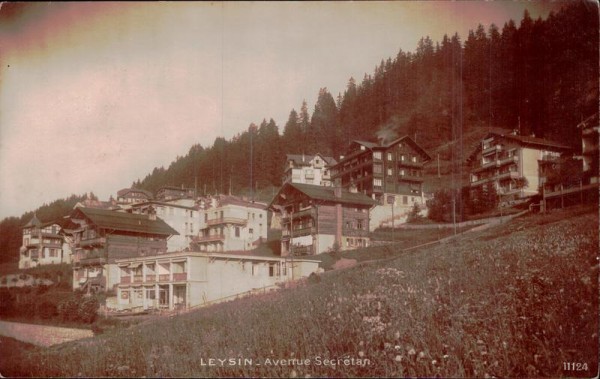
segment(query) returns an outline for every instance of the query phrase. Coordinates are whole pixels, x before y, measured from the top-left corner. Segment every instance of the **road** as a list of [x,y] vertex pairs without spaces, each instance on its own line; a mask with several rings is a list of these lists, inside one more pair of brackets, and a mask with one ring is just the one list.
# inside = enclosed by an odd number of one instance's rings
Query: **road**
[[93,332],[89,330],[68,328],[52,326],[0,321],[0,335],[14,338],[18,340],[40,346],[46,347],[70,341],[84,338],[93,337]]

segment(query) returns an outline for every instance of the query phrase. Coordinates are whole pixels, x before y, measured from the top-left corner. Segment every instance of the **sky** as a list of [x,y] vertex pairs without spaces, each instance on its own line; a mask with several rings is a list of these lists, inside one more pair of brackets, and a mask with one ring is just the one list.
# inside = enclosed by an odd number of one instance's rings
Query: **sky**
[[350,76],[360,82],[366,73],[371,74],[382,59],[394,58],[400,49],[414,52],[420,37],[428,36],[435,42],[456,32],[465,40],[469,30],[494,23],[501,29],[506,20],[513,19],[518,25],[526,7],[533,18],[544,17],[561,3],[545,1],[391,1],[387,2],[297,2],[87,3],[0,3],[0,217],[17,216],[60,198],[91,192],[105,200],[138,179],[142,179],[156,167],[167,167],[178,156],[185,156],[194,143],[210,148],[217,137],[229,139],[252,124],[274,118],[281,133],[292,108],[298,110],[305,99],[312,114],[319,89],[325,87],[335,96],[346,88]]

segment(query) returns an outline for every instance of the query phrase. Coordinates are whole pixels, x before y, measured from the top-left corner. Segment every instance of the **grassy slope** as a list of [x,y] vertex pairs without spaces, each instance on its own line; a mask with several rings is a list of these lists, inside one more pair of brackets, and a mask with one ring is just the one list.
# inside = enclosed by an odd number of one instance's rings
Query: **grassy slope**
[[[487,375],[517,377],[594,376],[597,371],[598,353],[598,210],[557,212],[546,216],[529,216],[489,230],[466,234],[460,240],[404,254],[391,261],[364,263],[352,269],[329,272],[321,276],[320,282],[261,296],[218,305],[174,318],[112,332],[97,338],[25,353],[8,364],[0,359],[0,372],[5,375],[66,376],[306,376],[412,376],[483,377]],[[316,357],[368,358],[371,365],[326,367],[316,365],[291,367],[271,366],[202,366],[200,359],[217,358],[308,358],[314,363]],[[586,362],[589,371],[563,372],[563,362]]]

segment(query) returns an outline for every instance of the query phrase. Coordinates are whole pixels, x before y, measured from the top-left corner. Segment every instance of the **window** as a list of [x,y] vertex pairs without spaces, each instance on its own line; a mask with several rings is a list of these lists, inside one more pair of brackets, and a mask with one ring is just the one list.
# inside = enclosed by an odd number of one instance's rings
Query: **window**
[[417,162],[417,157],[415,156],[412,157],[412,162],[415,163]]
[[388,152],[387,155],[387,159],[388,161],[392,161],[393,160],[393,156],[391,152]]
[[208,213],[205,213],[204,216],[204,221],[207,222],[208,220]]
[[382,165],[378,164],[375,164],[373,167],[373,169],[374,173],[379,174],[381,174],[383,170],[382,169]]
[[387,170],[387,174],[388,176],[392,176],[393,174],[393,170],[392,168],[388,168]]
[[235,237],[240,237],[240,229],[239,227],[235,227]]
[[173,216],[174,214],[174,208],[170,207],[168,207],[169,213],[169,215]]
[[315,165],[316,163],[317,165],[320,164],[320,160],[318,159],[316,159],[315,161]]
[[405,174],[405,170],[403,169],[401,169],[399,173],[401,175],[399,176],[404,176]]
[[256,263],[251,263],[252,267],[251,265],[251,272],[252,276],[256,276],[258,273],[258,268]]
[[252,235],[253,235],[253,228],[250,228],[249,230],[249,234]]
[[269,277],[271,277],[275,276],[275,267],[273,263],[270,263],[269,266]]
[[50,250],[50,255],[48,256],[53,257],[57,257],[56,249],[52,248]]
[[402,204],[408,204],[408,200],[407,196],[403,196],[402,202],[404,203]]
[[358,220],[357,223],[357,228],[361,230],[363,229],[363,227],[362,220]]
[[380,179],[374,179],[373,181],[373,185],[377,187],[381,187],[382,185],[382,180]]
[[379,152],[374,152],[373,154],[373,158],[376,159],[381,160],[382,156],[381,152],[377,151]]
[[281,268],[282,274],[283,276],[287,276],[287,267],[285,262],[282,262],[281,264]]
[[402,161],[405,161],[405,156],[403,153],[400,157],[401,162]]

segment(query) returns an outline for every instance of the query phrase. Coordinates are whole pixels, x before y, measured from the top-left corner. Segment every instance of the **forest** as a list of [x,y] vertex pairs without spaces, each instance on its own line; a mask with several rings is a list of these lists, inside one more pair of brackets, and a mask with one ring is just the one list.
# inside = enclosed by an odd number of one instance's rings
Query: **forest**
[[[195,143],[184,156],[179,156],[167,167],[157,167],[144,178],[133,181],[132,186],[154,192],[165,184],[197,188],[199,194],[224,193],[245,194],[280,185],[286,153],[320,153],[338,158],[353,139],[371,140],[409,135],[427,150],[454,141],[451,155],[454,170],[458,170],[470,152],[462,143],[462,135],[478,129],[487,130],[500,128],[570,144],[578,150],[581,142],[576,127],[582,120],[598,112],[598,4],[590,1],[567,2],[558,12],[552,13],[545,19],[532,19],[526,10],[520,22],[508,21],[501,27],[492,24],[487,30],[480,24],[464,38],[455,33],[435,42],[427,36],[420,39],[414,52],[402,51],[376,64],[372,73],[364,75],[361,81],[349,77],[345,90],[335,95],[326,88],[319,89],[317,101],[311,113],[306,101],[291,111],[283,128],[272,119],[239,127],[242,131],[230,140],[218,137],[210,148]],[[21,227],[33,213],[28,212],[20,218],[8,218],[0,222],[0,262],[17,260]],[[68,205],[76,203],[76,196],[37,209],[38,218],[45,220],[59,218],[68,213]]]

